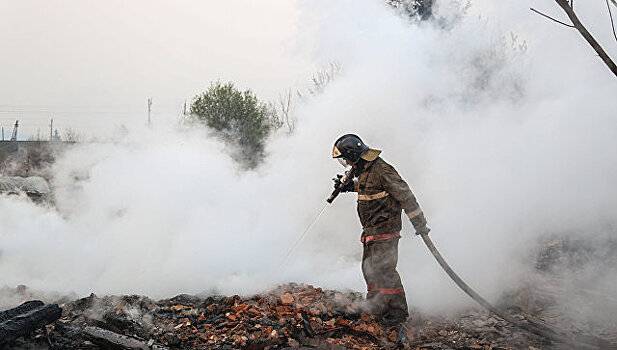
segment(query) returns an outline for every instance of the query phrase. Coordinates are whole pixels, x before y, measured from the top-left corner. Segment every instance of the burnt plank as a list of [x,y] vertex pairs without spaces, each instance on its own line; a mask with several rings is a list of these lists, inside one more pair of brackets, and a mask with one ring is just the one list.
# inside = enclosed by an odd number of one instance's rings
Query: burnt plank
[[0,344],[5,344],[14,340],[22,336],[28,335],[37,329],[55,321],[61,317],[62,309],[56,304],[51,304],[47,305],[44,305],[24,313],[20,314],[1,323],[0,324]]
[[83,333],[90,341],[104,349],[122,350],[143,349],[168,349],[157,345],[149,345],[148,342],[100,328],[90,326],[84,328]]
[[0,323],[4,322],[16,316],[27,312],[37,308],[44,305],[43,301],[36,300],[34,301],[28,301],[14,308],[0,312]]

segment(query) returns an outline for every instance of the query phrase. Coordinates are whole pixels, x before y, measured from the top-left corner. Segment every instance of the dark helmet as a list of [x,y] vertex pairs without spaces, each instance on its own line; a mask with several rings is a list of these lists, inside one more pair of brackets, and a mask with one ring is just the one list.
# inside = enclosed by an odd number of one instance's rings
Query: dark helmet
[[350,162],[355,164],[362,158],[368,161],[372,161],[379,155],[380,151],[370,149],[357,135],[351,134],[346,134],[337,139],[334,145],[332,153],[332,158],[344,158]]

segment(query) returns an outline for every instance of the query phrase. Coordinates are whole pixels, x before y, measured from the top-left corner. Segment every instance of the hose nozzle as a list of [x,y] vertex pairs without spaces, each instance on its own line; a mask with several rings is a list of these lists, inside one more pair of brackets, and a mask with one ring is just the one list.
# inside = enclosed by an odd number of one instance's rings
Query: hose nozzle
[[332,203],[340,193],[345,186],[351,181],[352,181],[354,176],[355,176],[355,168],[352,167],[350,170],[346,171],[342,178],[340,180],[340,184],[334,190],[331,194],[327,199],[327,203]]

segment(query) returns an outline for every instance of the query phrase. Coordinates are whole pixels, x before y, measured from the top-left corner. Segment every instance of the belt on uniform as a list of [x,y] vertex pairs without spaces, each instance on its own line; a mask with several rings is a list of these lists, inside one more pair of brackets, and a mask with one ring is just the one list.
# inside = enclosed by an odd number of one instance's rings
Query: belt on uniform
[[395,232],[393,233],[381,234],[366,236],[361,236],[361,242],[363,243],[367,243],[371,242],[384,240],[394,238],[400,238],[400,234],[399,232]]
[[368,285],[367,287],[367,291],[376,291],[380,293],[381,294],[397,294],[404,293],[404,291],[403,287],[391,288],[378,288],[374,286]]

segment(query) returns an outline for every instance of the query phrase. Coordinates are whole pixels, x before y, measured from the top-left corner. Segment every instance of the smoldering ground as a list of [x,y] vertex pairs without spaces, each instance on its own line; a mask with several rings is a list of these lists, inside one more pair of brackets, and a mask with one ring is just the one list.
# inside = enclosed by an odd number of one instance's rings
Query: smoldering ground
[[[298,105],[298,123],[293,135],[275,135],[269,143],[269,159],[257,172],[240,172],[225,153],[223,146],[200,130],[170,132],[171,122],[146,131],[132,130],[122,141],[87,144],[66,153],[54,166],[54,185],[57,208],[44,208],[17,197],[0,198],[1,245],[0,272],[4,285],[26,284],[38,289],[122,294],[137,293],[158,297],[184,292],[250,293],[279,282],[300,281],[332,288],[364,289],[359,265],[361,228],[355,216],[354,195],[342,195],[328,208],[285,266],[280,263],[290,247],[321,208],[331,189],[331,177],[342,168],[328,157],[333,141],[343,133],[356,132],[370,145],[383,150],[383,158],[392,163],[412,187],[429,220],[432,238],[460,275],[492,301],[532,277],[535,261],[529,254],[543,235],[613,236],[617,191],[613,185],[617,170],[614,103],[615,80],[574,33],[548,24],[516,6],[477,1],[465,11],[461,4],[444,2],[437,10],[438,22],[413,23],[378,2],[321,2],[299,3],[306,54],[321,64],[335,58],[343,69],[323,92]],[[406,222],[400,246],[399,266],[410,304],[425,310],[443,311],[472,303],[447,279]],[[601,284],[603,293],[616,292],[614,269],[585,283],[590,287]],[[600,14],[591,11],[588,21],[600,21]]]

